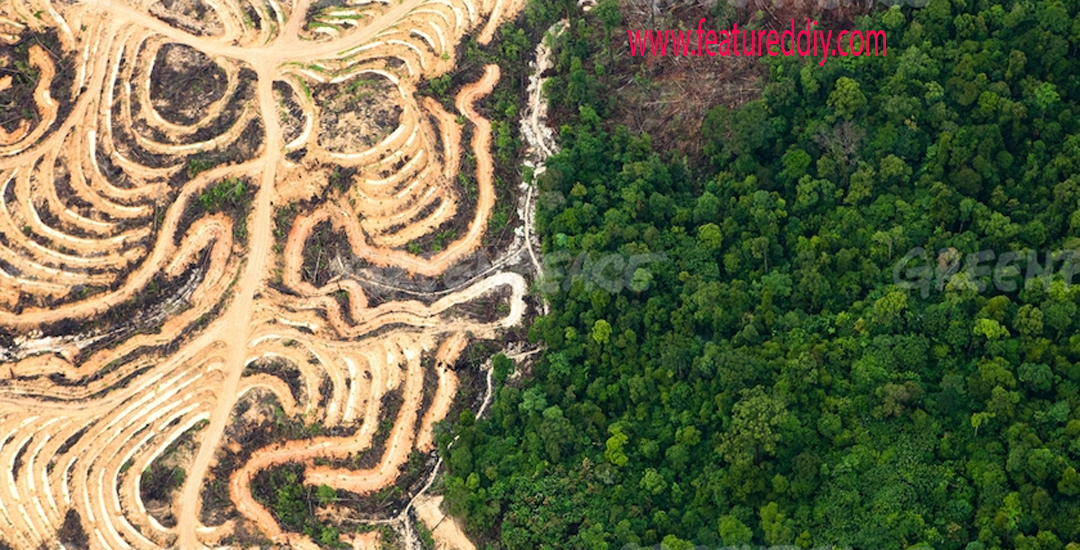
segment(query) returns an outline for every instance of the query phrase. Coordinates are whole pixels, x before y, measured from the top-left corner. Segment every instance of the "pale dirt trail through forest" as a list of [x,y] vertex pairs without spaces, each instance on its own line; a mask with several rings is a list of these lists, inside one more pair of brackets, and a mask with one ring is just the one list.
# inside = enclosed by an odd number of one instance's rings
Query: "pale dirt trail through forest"
[[[523,320],[526,278],[506,269],[527,248],[533,265],[539,264],[527,238],[457,287],[406,300],[369,297],[368,281],[340,269],[350,257],[420,277],[438,277],[479,251],[495,201],[491,127],[474,106],[499,83],[498,65],[458,93],[453,114],[415,97],[417,82],[453,70],[453,56],[444,56],[466,32],[479,32],[486,44],[498,24],[521,8],[516,0],[398,0],[312,11],[310,0],[178,1],[169,5],[98,0],[68,4],[39,0],[12,0],[0,9],[0,66],[12,66],[22,54],[37,76],[27,107],[34,116],[0,129],[0,331],[12,337],[0,345],[0,461],[8,472],[8,491],[0,491],[0,540],[16,548],[34,548],[84,533],[90,548],[197,548],[266,537],[297,547],[313,546],[304,536],[283,532],[271,512],[252,496],[251,482],[263,471],[297,461],[305,466],[305,485],[325,484],[366,496],[394,484],[411,453],[433,449],[432,425],[448,413],[459,382],[452,367],[474,338],[494,338]],[[263,408],[279,406],[282,414],[340,435],[256,443],[239,463],[221,470]],[[439,230],[461,208],[469,215],[468,230],[429,258],[409,253],[401,245]],[[473,127],[470,149],[476,160],[477,200],[470,205],[456,183],[462,148],[458,114]],[[374,468],[328,466],[316,460],[345,459],[371,449],[382,421],[393,423]],[[164,461],[185,471],[185,481],[162,494],[142,484]],[[16,48],[31,33],[54,32],[51,47]],[[330,233],[341,237],[336,257],[310,254]],[[222,482],[228,486],[228,505],[205,499]],[[334,262],[333,285],[312,273]],[[481,300],[484,319],[457,311]],[[394,418],[381,408],[393,396],[402,402]],[[341,103],[359,89],[369,100]],[[0,93],[25,84],[5,78]],[[406,546],[417,544],[406,525]]]

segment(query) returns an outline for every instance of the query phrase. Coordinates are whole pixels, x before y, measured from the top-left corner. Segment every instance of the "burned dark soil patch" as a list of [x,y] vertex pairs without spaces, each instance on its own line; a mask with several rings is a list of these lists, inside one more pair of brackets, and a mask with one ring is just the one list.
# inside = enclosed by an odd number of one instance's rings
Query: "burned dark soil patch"
[[[202,277],[209,264],[209,254],[204,252],[200,259],[178,276],[170,278],[159,272],[136,295],[90,319],[79,321],[68,319],[40,326],[43,337],[57,336],[102,334],[107,336],[83,348],[75,359],[77,365],[95,352],[136,333],[148,333],[156,331],[167,315],[176,313],[178,307],[185,303],[187,292],[202,281]],[[104,290],[100,287],[76,286],[71,294],[51,302],[52,306],[83,300]],[[101,377],[96,373],[89,377],[60,383],[67,385],[79,385],[91,382]],[[58,373],[49,378],[62,381],[68,380]],[[30,302],[28,295],[24,295],[25,302]],[[19,305],[25,307],[28,303]]]
[[69,509],[66,514],[64,521],[57,535],[58,540],[66,548],[74,550],[87,550],[89,547],[89,538],[81,522],[80,514],[74,509]]
[[358,152],[374,146],[396,129],[400,124],[402,109],[398,102],[400,95],[395,85],[384,77],[371,73],[364,73],[351,80],[336,84],[326,84],[315,87],[313,91],[315,103],[319,106],[319,144],[330,151],[342,153]]
[[[215,463],[211,468],[203,488],[201,520],[205,525],[220,525],[226,521],[240,517],[229,495],[228,483],[231,474],[249,460],[253,452],[274,443],[292,440],[307,439],[324,435],[335,437],[355,436],[356,426],[325,428],[318,422],[306,424],[302,418],[285,416],[277,398],[273,393],[261,388],[255,388],[243,396],[236,404],[230,425],[226,428],[224,440],[215,457]],[[253,492],[258,488],[253,484]]]
[[150,96],[154,108],[164,119],[175,124],[190,125],[201,119],[207,107],[222,98],[227,86],[227,76],[224,70],[208,56],[189,46],[170,43],[161,47],[157,53],[150,79]]
[[511,298],[511,290],[507,287],[501,286],[471,301],[459,304],[455,308],[444,313],[443,317],[448,320],[466,317],[474,322],[487,323],[495,322],[509,313]]
[[[187,169],[176,171],[168,180],[170,189],[175,190],[202,172],[223,164],[244,162],[256,156],[263,146],[264,129],[262,119],[256,114],[249,116],[244,113],[252,114],[258,76],[250,67],[241,64],[237,75],[235,91],[224,99],[225,103],[212,119],[187,135],[168,135],[160,128],[142,117],[133,114],[131,125],[113,123],[113,146],[119,155],[150,168],[165,168],[183,164]],[[123,120],[123,98],[130,100],[132,113],[140,113],[142,95],[129,93],[121,78],[113,83],[114,102],[110,107],[112,120]],[[162,154],[143,148],[142,138],[159,143],[182,144],[202,144],[197,154]],[[115,178],[123,185],[131,186],[122,167],[103,162],[111,152],[99,149],[98,159],[103,173],[107,172],[111,182]],[[184,115],[192,119],[197,118],[196,110],[185,111],[187,107],[177,104],[172,116]],[[243,124],[239,136],[234,140],[219,140],[220,136]],[[152,77],[143,73],[145,66],[135,67],[137,81]],[[120,72],[126,71],[131,60],[124,57]],[[179,70],[174,77],[180,80],[187,78],[183,70]],[[208,70],[216,66],[207,65]],[[166,97],[159,93],[156,97]],[[221,82],[226,84],[223,76]]]
[[224,27],[215,10],[205,3],[199,0],[162,0],[151,5],[150,10],[151,14],[173,26],[199,36],[209,36],[220,35],[224,33]]
[[294,400],[299,406],[308,398],[303,388],[301,373],[295,365],[286,359],[278,357],[265,357],[254,361],[246,367],[244,374],[266,374],[280,379],[288,385]]
[[202,421],[191,428],[169,445],[161,455],[151,463],[143,473],[139,481],[140,496],[148,513],[165,527],[174,527],[177,523],[173,508],[173,496],[187,478],[184,466],[190,463],[197,448],[195,441],[195,434],[205,427],[206,421]]
[[437,460],[433,453],[421,453],[414,450],[410,454],[408,459],[401,467],[396,482],[373,493],[359,494],[342,490],[336,491],[337,501],[331,506],[323,506],[319,517],[332,517],[342,530],[351,530],[373,519],[377,520],[395,517],[402,511],[409,501],[424,485]]
[[240,399],[235,406],[231,423],[226,429],[224,441],[218,450],[213,464],[203,486],[201,520],[206,525],[220,525],[228,520],[237,518],[238,514],[229,494],[228,485],[229,478],[251,455],[254,450],[270,444],[275,440],[275,423],[283,417],[278,401],[274,395],[264,390],[256,389],[249,392]]
[[72,89],[75,73],[75,63],[72,55],[64,52],[54,28],[46,32],[36,33],[27,30],[19,37],[19,42],[11,45],[0,41],[0,79],[11,79],[9,84],[0,93],[0,125],[6,132],[13,132],[23,125],[32,128],[41,122],[41,115],[38,111],[33,96],[41,78],[40,70],[29,63],[29,53],[32,46],[40,47],[52,60],[55,75],[49,85],[49,96],[59,104],[57,117],[60,121],[69,114],[72,104]]
[[301,274],[302,280],[310,283],[317,287],[325,285],[331,278],[346,271],[352,255],[351,247],[345,234],[334,230],[330,222],[322,222],[316,226],[305,243],[303,254],[304,259]]
[[272,86],[275,102],[277,103],[284,143],[289,144],[302,134],[305,123],[305,117],[293,87],[283,81],[275,81]]
[[337,542],[339,534],[338,528],[332,525],[326,525],[317,517],[315,511],[318,506],[329,504],[338,499],[337,491],[325,485],[316,489],[304,485],[304,466],[299,463],[291,463],[260,472],[252,481],[252,494],[255,499],[268,508],[280,526],[287,531],[302,533],[327,546]]

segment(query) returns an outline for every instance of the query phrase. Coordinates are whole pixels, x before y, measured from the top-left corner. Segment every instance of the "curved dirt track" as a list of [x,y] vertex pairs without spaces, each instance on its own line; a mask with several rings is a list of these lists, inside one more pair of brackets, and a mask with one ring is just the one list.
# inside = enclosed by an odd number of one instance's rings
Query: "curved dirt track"
[[[0,498],[0,540],[14,548],[56,547],[81,530],[90,548],[198,548],[267,539],[297,548],[316,547],[311,539],[283,531],[271,511],[253,497],[252,481],[269,469],[300,462],[306,486],[329,485],[364,497],[396,484],[412,453],[431,453],[433,425],[449,413],[460,382],[452,367],[473,339],[497,337],[525,317],[526,279],[502,268],[520,248],[458,286],[404,300],[351,273],[345,263],[404,271],[411,277],[437,278],[479,252],[495,200],[490,124],[474,107],[499,81],[497,65],[456,95],[453,111],[415,96],[417,83],[453,69],[453,48],[466,33],[479,33],[483,43],[522,6],[519,0],[396,0],[314,9],[311,0],[244,0],[155,2],[15,0],[0,5],[0,43],[25,62],[0,52],[0,66],[26,62],[35,80],[0,77],[0,93],[27,86],[24,118],[0,128],[0,391],[0,463],[9,474]],[[275,406],[281,416],[337,434],[293,440],[278,439],[243,450],[235,435]],[[469,229],[426,255],[405,246],[431,237],[464,212]],[[469,202],[456,179],[466,146],[476,160],[477,198]],[[147,485],[164,462],[184,470],[184,480],[162,495]],[[231,516],[207,523],[221,504],[204,500],[215,484],[226,484]],[[346,467],[349,458],[380,448],[374,467]],[[375,546],[375,535],[342,534],[353,547]],[[246,452],[238,465],[222,470],[233,446]],[[459,114],[471,126],[472,140],[463,145]],[[18,46],[34,35],[49,37],[46,45]],[[479,301],[482,319],[462,307]],[[393,416],[382,405],[401,399]]]

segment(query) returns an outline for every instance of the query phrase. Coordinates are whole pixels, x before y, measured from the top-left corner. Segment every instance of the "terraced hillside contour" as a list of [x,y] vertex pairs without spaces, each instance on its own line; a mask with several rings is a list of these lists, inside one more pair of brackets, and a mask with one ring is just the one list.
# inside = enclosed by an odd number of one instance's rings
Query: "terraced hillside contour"
[[[481,78],[457,93],[454,112],[415,95],[418,82],[453,69],[455,46],[467,32],[486,44],[498,24],[521,9],[520,0],[369,0],[331,5],[303,0],[149,0],[144,2],[11,0],[0,5],[0,98],[6,114],[0,125],[0,460],[8,477],[0,494],[0,540],[12,547],[189,548],[223,545],[243,535],[300,548],[315,546],[309,537],[285,531],[252,492],[254,479],[272,468],[299,463],[308,487],[324,485],[363,497],[394,485],[410,455],[433,450],[432,425],[447,414],[460,383],[452,367],[472,339],[494,337],[522,320],[527,280],[499,265],[438,291],[373,295],[357,268],[403,274],[402,280],[435,280],[479,251],[494,201],[490,124],[473,107],[499,81],[499,66],[487,66]],[[420,256],[407,248],[463,213],[471,221],[440,250]],[[276,414],[277,425],[318,426],[318,437],[264,443],[250,427],[274,424],[266,414]],[[459,190],[456,179],[465,154],[475,158],[478,195],[473,205]],[[477,302],[499,305],[481,319],[458,306]],[[377,535],[342,535],[342,541],[362,548]],[[373,464],[344,465],[367,450],[379,453]],[[206,501],[214,486],[227,487],[228,503]],[[331,235],[336,246],[318,244]]]

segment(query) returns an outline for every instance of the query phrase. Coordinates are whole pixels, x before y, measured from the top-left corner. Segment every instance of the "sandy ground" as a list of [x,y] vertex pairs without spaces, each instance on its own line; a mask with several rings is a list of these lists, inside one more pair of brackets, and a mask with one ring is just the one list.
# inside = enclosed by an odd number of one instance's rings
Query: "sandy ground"
[[435,550],[475,550],[473,543],[466,537],[455,519],[446,516],[440,509],[442,501],[442,496],[425,496],[414,501],[414,508],[418,517],[431,532],[432,537],[435,541]]
[[[332,427],[355,429],[355,436],[274,443],[255,452],[227,481],[237,511],[275,541],[298,548],[313,547],[311,540],[281,531],[268,511],[251,497],[250,482],[259,471],[296,460],[307,465],[307,482],[368,494],[394,483],[410,452],[432,450],[431,427],[449,411],[458,381],[450,367],[473,338],[493,338],[523,319],[526,279],[503,268],[527,247],[521,243],[465,284],[413,300],[369,303],[365,280],[354,278],[317,288],[303,278],[303,251],[320,220],[345,235],[354,255],[373,264],[436,278],[479,248],[495,201],[490,125],[473,107],[499,80],[498,66],[487,66],[481,79],[461,89],[453,113],[415,97],[416,84],[453,69],[453,56],[445,56],[466,33],[480,32],[483,40],[521,8],[520,0],[404,0],[319,10],[314,20],[304,20],[311,0],[240,3],[227,0],[178,2],[173,8],[108,0],[63,3],[46,0],[15,0],[0,5],[0,42],[17,45],[21,32],[55,30],[59,45],[26,48],[27,64],[37,72],[30,117],[0,135],[0,329],[17,337],[0,355],[10,359],[0,367],[0,463],[6,464],[8,490],[0,492],[0,539],[15,548],[53,547],[69,510],[74,510],[91,548],[202,548],[228,537],[236,522],[212,528],[201,524],[202,495],[240,397],[256,388],[276,397],[284,413]],[[400,120],[371,147],[328,151],[314,129],[324,108],[303,91],[321,85],[343,88],[373,75],[393,82],[392,91],[377,99],[400,109]],[[159,113],[150,79],[165,44],[187,45],[223,69],[222,98],[207,102],[188,125]],[[141,475],[184,433],[197,424],[196,450],[182,458],[187,480],[171,495],[177,526],[165,527],[147,512],[140,490]],[[390,391],[404,398],[377,466],[355,471],[315,465],[315,458],[344,458],[370,447],[380,419],[380,399]],[[245,220],[220,213],[191,217],[206,190],[230,178],[243,178],[253,191]],[[277,249],[275,212],[291,201],[316,195],[340,168],[356,169],[344,192],[296,219]],[[430,233],[462,207],[472,214],[468,230],[428,259],[405,251],[406,243]],[[463,147],[457,115],[474,127],[469,149],[477,160],[478,200],[468,206],[454,187]],[[52,326],[76,326],[144,296],[165,284],[168,292],[136,307],[119,323],[86,333],[44,334]],[[507,311],[484,323],[455,313],[456,306],[509,288]],[[284,141],[281,107],[272,87],[279,80],[294,89],[304,115]],[[283,379],[246,370],[259,358],[277,358],[295,367],[302,390],[297,398]],[[421,411],[425,356],[435,358],[434,399]],[[459,548],[472,548],[457,530],[441,527],[435,532]],[[379,543],[372,534],[342,538],[355,548],[375,548]],[[130,330],[141,314],[154,321],[153,330]],[[415,546],[415,537],[398,518],[406,546]],[[196,175],[193,167],[225,154]],[[19,84],[5,77],[0,89]],[[196,86],[190,79],[169,86]],[[302,159],[285,157],[305,149]]]

